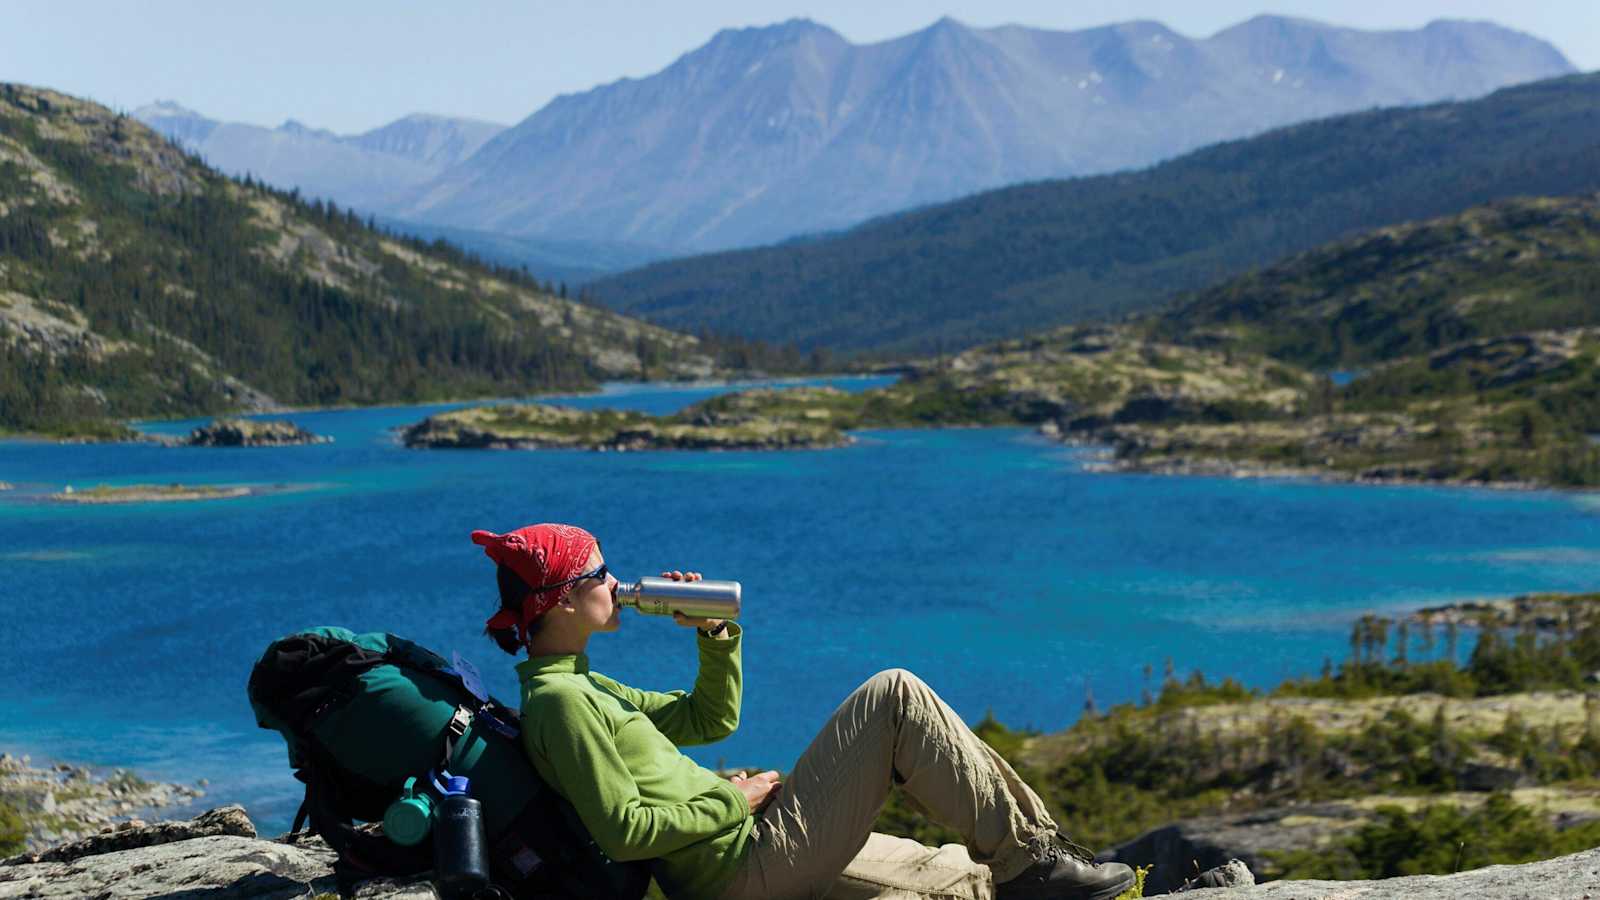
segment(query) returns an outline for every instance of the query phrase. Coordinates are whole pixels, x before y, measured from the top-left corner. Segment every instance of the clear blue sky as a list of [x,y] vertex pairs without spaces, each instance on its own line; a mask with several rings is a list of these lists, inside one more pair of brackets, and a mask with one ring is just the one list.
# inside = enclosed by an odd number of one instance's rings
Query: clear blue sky
[[157,99],[173,99],[215,118],[275,125],[290,117],[343,133],[362,131],[415,111],[468,115],[512,125],[560,93],[576,92],[623,77],[649,75],[705,41],[720,28],[767,24],[801,16],[826,24],[856,43],[879,41],[918,29],[946,14],[976,27],[1011,23],[1066,30],[1140,18],[1160,21],[1189,36],[1202,37],[1264,11],[1362,28],[1414,28],[1436,18],[1487,19],[1545,38],[1583,70],[1600,69],[1600,0],[1357,0],[1283,0],[1266,7],[1258,0],[1123,0],[1117,3],[1074,0],[942,0],[920,3],[897,0],[735,0],[508,2],[504,0],[330,0],[247,3],[230,0],[17,0],[5,6],[7,28],[0,32],[0,79],[52,87],[127,110]]

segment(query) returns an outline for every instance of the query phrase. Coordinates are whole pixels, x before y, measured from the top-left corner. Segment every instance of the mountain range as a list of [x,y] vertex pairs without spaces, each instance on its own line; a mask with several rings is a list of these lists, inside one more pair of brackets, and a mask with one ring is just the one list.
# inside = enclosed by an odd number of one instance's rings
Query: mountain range
[[1367,111],[1290,126],[1254,138],[1214,145],[1142,171],[1018,185],[876,220],[827,238],[673,260],[599,280],[590,286],[601,302],[669,327],[694,328],[855,351],[929,352],[1074,322],[1122,317],[1279,258],[1364,229],[1452,214],[1473,205],[1518,196],[1600,192],[1600,74],[1570,76],[1504,89],[1479,100]]
[[133,116],[229,174],[248,175],[282,189],[297,189],[307,197],[322,197],[365,210],[379,210],[409,189],[416,188],[469,157],[506,126],[478,120],[417,113],[361,134],[342,136],[290,120],[275,128],[214,120],[169,100],[137,108]]
[[[854,45],[828,27],[807,20],[718,32],[708,43],[647,78],[623,80],[556,99],[508,130],[479,124],[472,152],[427,157],[385,153],[371,137],[396,126],[346,139],[289,125],[274,129],[214,126],[199,139],[182,115],[135,113],[229,172],[250,170],[274,185],[298,187],[396,220],[525,238],[646,248],[661,253],[755,245],[849,227],[871,217],[1033,179],[1072,176],[1145,166],[1215,141],[1238,138],[1296,121],[1380,106],[1474,97],[1506,85],[1572,72],[1572,65],[1548,43],[1489,23],[1440,21],[1414,31],[1370,32],[1264,15],[1200,40],[1143,21],[1070,32],[1012,26],[977,29],[946,18],[909,36]],[[465,152],[472,139],[448,145]]]

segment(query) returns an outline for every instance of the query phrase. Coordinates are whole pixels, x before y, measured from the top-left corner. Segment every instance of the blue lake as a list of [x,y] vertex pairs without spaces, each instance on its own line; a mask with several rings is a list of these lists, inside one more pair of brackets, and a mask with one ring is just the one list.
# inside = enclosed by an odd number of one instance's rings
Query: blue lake
[[[989,710],[1007,724],[1057,730],[1078,717],[1088,687],[1101,705],[1135,699],[1164,662],[1265,687],[1344,655],[1349,623],[1361,613],[1537,590],[1594,590],[1600,583],[1600,500],[1595,495],[1096,474],[1083,471],[1085,452],[1047,442],[1022,429],[866,432],[849,449],[775,453],[424,452],[399,448],[390,431],[445,406],[294,413],[286,417],[336,442],[318,446],[248,450],[0,442],[0,478],[18,487],[0,494],[0,750],[121,767],[172,780],[210,779],[210,802],[243,801],[266,830],[284,829],[299,799],[278,738],[255,727],[243,693],[249,666],[269,640],[317,623],[395,632],[474,661],[496,694],[515,699],[512,665],[480,632],[496,601],[492,566],[467,533],[550,520],[579,522],[601,537],[609,564],[623,577],[685,567],[746,585],[744,722],[734,737],[691,754],[706,764],[789,766],[839,699],[873,671],[896,665],[916,670],[972,722]],[[688,687],[696,664],[692,634],[665,620],[625,614],[623,629],[590,645],[595,668],[642,687]],[[258,497],[200,503],[82,507],[43,503],[42,494],[67,485],[180,482],[284,485]],[[628,386],[561,402],[667,411],[727,387]],[[150,430],[183,431],[194,423],[157,423]],[[856,390],[885,379],[838,380]]]

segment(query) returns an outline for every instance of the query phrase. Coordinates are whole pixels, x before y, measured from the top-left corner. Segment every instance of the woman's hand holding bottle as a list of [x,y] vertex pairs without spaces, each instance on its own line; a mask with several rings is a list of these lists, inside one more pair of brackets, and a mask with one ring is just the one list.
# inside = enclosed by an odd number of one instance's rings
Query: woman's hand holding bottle
[[[681,626],[697,627],[705,631],[714,631],[723,621],[722,619],[690,617],[678,612],[673,612],[674,622]],[[662,572],[660,577],[676,581],[693,582],[702,580],[702,573],[673,570]]]

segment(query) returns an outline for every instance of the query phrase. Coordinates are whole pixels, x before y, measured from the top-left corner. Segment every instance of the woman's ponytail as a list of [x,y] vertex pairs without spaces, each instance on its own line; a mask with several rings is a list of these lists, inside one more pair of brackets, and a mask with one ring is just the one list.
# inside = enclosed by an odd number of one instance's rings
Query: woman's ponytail
[[[500,563],[497,567],[497,581],[501,601],[500,608],[509,611],[520,617],[525,600],[533,589],[516,572],[507,566]],[[524,645],[518,638],[517,629],[512,627],[486,629],[486,632],[503,651],[513,656],[518,655],[523,651]],[[535,620],[529,627],[529,638],[537,629],[539,620]]]

